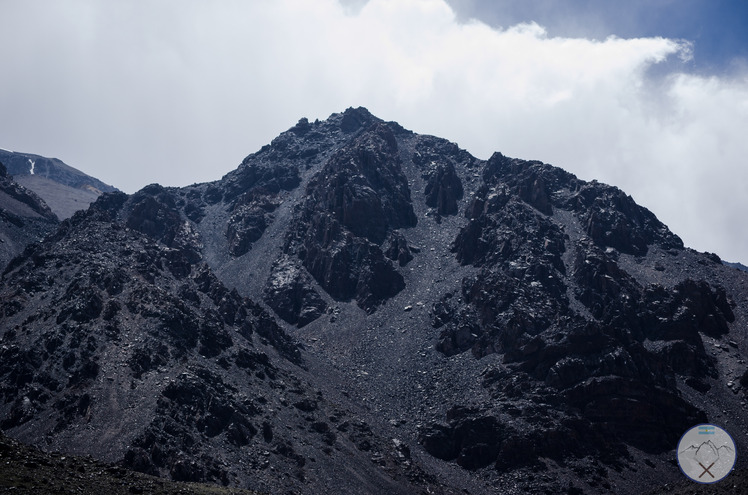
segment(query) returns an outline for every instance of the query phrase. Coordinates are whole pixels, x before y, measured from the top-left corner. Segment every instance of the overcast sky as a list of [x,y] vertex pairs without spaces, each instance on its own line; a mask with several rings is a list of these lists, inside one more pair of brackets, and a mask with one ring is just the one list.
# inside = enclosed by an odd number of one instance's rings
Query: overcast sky
[[585,180],[597,179],[620,187],[653,212],[691,247],[748,264],[748,232],[744,219],[748,206],[748,3],[743,0],[490,0],[320,0],[190,1],[0,0],[0,147],[55,157],[129,193],[149,184],[180,185],[217,179],[302,117],[323,119],[350,106],[364,106],[384,120],[394,120],[409,129],[450,139],[480,158],[488,158],[493,151],[561,166]]

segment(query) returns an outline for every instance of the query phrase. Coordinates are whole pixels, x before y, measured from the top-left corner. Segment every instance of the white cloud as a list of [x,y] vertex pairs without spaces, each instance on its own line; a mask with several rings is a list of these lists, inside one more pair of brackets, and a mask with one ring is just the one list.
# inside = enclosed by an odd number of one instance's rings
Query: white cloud
[[0,54],[6,68],[0,84],[0,146],[56,156],[130,192],[152,181],[173,185],[216,179],[302,116],[322,119],[349,106],[365,105],[376,115],[414,130],[447,137],[483,159],[494,151],[562,166],[585,179],[597,179],[617,185],[650,208],[691,246],[733,259],[748,260],[748,233],[740,228],[741,213],[748,210],[747,175],[739,161],[748,154],[748,141],[743,138],[748,109],[748,78],[708,78],[679,74],[653,79],[647,72],[654,64],[690,57],[691,47],[685,42],[660,38],[588,40],[550,37],[538,24],[521,24],[501,31],[475,21],[461,23],[442,0],[376,0],[344,6],[333,0],[288,0],[210,3],[197,1],[140,2],[79,0],[74,2],[5,2]]

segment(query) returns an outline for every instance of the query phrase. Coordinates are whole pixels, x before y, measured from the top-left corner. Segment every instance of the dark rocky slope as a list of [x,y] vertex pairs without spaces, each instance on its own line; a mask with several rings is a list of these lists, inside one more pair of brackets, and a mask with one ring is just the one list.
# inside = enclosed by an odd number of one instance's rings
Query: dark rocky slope
[[131,471],[118,466],[97,461],[89,456],[83,457],[55,452],[48,453],[13,440],[0,433],[0,492],[21,495],[56,495],[66,493],[76,493],[82,495],[127,495],[138,494],[161,495],[252,495],[258,493],[232,488],[218,487],[214,485],[171,481]]
[[314,123],[303,119],[219,181],[177,189],[151,185],[132,196],[108,195],[61,227],[58,233],[14,262],[3,280],[3,428],[24,441],[93,454],[150,473],[277,491],[289,489],[299,493],[395,492],[532,493],[633,493],[682,478],[673,456],[681,433],[694,424],[711,420],[733,433],[740,451],[745,450],[747,369],[744,357],[748,273],[722,265],[717,256],[688,250],[657,218],[617,188],[582,180],[549,165],[495,155],[483,162],[445,140],[414,134],[359,107]]
[[[356,466],[357,483],[367,492],[408,492],[409,478],[423,479],[396,444],[375,435],[364,419],[326,399],[306,377],[299,348],[262,307],[226,288],[196,256],[194,236],[174,208],[171,192],[155,185],[131,197],[118,193],[106,195],[85,212],[78,213],[43,243],[31,247],[8,267],[0,312],[5,330],[0,348],[0,371],[4,412],[1,427],[21,440],[72,453],[86,454],[149,474],[167,476],[179,481],[202,481],[251,487],[268,493],[283,490],[303,491],[308,484],[315,490],[353,488],[352,481],[330,480],[330,474]],[[376,451],[378,463],[369,459]]]

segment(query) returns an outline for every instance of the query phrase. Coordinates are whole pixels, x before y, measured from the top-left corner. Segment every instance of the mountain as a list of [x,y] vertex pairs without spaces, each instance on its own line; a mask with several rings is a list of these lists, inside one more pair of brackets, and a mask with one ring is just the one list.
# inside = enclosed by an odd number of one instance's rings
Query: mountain
[[68,165],[56,158],[48,158],[33,154],[14,152],[0,149],[0,160],[5,166],[9,175],[13,176],[14,180],[28,189],[33,191],[47,203],[58,218],[63,219],[69,218],[76,211],[87,208],[101,193],[117,191],[116,189]]
[[729,262],[723,261],[724,264],[733,268],[736,268],[744,271],[748,271],[748,267],[740,263],[734,262]]
[[742,450],[748,373],[744,357],[748,273],[724,266],[717,255],[689,250],[663,223],[617,188],[583,180],[550,165],[495,154],[484,162],[444,139],[414,133],[356,107],[322,121],[301,120],[217,181],[180,188],[151,185],[132,195],[108,193],[8,264],[0,291],[0,427],[11,437],[49,449],[89,455],[139,471],[183,481],[205,481],[273,493],[634,493],[682,479],[672,456],[682,434],[695,424],[712,421],[734,431],[738,450]]
[[12,258],[21,253],[28,244],[39,241],[55,230],[59,220],[43,200],[33,192],[14,181],[7,171],[4,165],[0,161],[0,267],[5,267]]

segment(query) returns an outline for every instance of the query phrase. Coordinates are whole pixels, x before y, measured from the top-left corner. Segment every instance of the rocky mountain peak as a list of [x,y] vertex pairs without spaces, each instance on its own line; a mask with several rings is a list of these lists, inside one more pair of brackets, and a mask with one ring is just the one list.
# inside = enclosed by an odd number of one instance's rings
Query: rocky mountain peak
[[[322,121],[301,120],[217,181],[180,188],[151,185],[134,194],[108,193],[61,225],[55,233],[8,265],[0,290],[2,427],[14,437],[98,456],[141,471],[184,480],[201,480],[268,491],[392,493],[485,493],[497,486],[516,486],[516,493],[633,493],[681,476],[669,460],[680,436],[693,424],[728,418],[735,427],[745,421],[745,322],[746,273],[723,265],[716,256],[692,251],[650,212],[614,186],[584,181],[556,167],[496,154],[484,162],[445,139],[415,134],[356,107]],[[332,473],[351,472],[355,485]]]
[[375,121],[382,121],[375,117],[364,107],[359,107],[355,108],[351,107],[344,111],[340,119],[340,128],[345,133],[353,133],[361,129],[369,127]]

